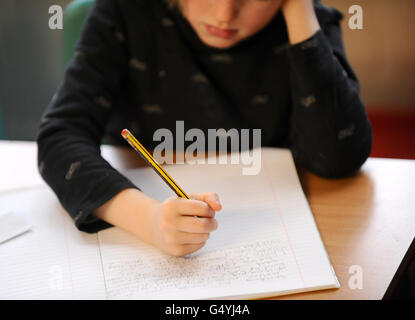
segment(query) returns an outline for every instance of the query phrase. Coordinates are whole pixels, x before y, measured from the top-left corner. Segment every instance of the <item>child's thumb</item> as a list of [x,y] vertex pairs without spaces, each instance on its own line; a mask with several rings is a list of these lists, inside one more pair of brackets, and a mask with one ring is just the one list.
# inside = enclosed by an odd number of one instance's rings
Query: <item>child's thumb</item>
[[217,211],[222,209],[222,206],[218,195],[214,192],[204,192],[206,193],[202,193],[194,194],[190,195],[191,198],[197,200],[203,201],[207,203],[213,210]]
[[221,210],[222,208],[222,207],[218,194],[214,192],[210,193],[208,193],[205,198],[205,202],[206,202],[213,208],[211,209],[217,210]]

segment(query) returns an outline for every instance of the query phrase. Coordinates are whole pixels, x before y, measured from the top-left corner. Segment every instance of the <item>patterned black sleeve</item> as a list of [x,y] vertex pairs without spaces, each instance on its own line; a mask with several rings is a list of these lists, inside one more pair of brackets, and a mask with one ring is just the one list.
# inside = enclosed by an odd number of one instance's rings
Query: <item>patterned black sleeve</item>
[[372,146],[372,130],[366,114],[365,108],[360,98],[360,89],[357,77],[348,62],[343,45],[340,24],[342,14],[333,8],[317,5],[316,11],[321,27],[311,38],[288,48],[288,55],[290,66],[290,81],[291,85],[293,110],[291,124],[291,132],[292,150],[295,158],[307,169],[323,177],[333,178],[351,175],[357,171],[369,156]]
[[116,1],[97,0],[87,20],[80,40],[77,45],[75,56],[67,68],[63,82],[43,115],[37,138],[39,171],[44,179],[56,194],[61,203],[75,221],[75,225],[82,231],[93,232],[111,225],[94,217],[91,213],[122,190],[126,188],[136,188],[133,183],[113,168],[100,156],[100,145],[112,109],[113,103],[120,91],[121,80],[126,69],[127,53],[123,43],[123,28],[119,18]]

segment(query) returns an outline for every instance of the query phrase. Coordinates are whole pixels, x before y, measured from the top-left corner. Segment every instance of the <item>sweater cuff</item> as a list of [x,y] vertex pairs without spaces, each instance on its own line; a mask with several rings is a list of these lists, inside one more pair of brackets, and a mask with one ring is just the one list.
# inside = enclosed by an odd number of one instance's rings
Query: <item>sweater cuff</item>
[[89,233],[95,233],[99,231],[114,226],[106,222],[93,215],[93,211],[101,206],[118,194],[120,192],[128,188],[140,189],[127,179],[122,179],[112,184],[111,183],[109,188],[102,187],[105,190],[96,190],[95,195],[88,199],[86,203],[82,204],[80,208],[72,215],[74,221],[77,228],[81,231]]

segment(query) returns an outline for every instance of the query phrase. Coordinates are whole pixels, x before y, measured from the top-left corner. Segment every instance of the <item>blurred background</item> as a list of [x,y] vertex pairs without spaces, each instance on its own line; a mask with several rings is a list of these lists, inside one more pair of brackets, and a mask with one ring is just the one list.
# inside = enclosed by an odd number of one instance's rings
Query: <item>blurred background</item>
[[[374,144],[372,156],[383,157],[415,159],[415,41],[413,40],[415,1],[411,0],[400,0],[396,1],[382,0],[351,1],[347,0],[321,0],[326,4],[338,8],[345,16],[343,23],[344,42],[350,63],[358,75],[361,85],[361,94],[374,129]],[[3,124],[0,128],[0,138],[10,140],[34,140],[41,115],[62,79],[64,70],[63,53],[63,38],[65,30],[49,30],[48,23],[50,16],[48,10],[51,5],[59,5],[65,8],[72,0],[1,0],[0,5],[0,120]],[[348,26],[349,15],[348,8],[355,3],[363,7],[363,30],[351,30]]]

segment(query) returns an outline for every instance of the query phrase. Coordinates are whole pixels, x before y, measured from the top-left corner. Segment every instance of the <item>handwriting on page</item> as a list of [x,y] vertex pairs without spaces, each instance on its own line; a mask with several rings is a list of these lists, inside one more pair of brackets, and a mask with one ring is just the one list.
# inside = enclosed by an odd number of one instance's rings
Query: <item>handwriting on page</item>
[[194,289],[207,287],[223,287],[235,283],[255,281],[265,281],[285,279],[287,275],[286,257],[289,253],[288,248],[280,244],[280,240],[273,239],[254,242],[205,253],[179,258],[167,256],[153,255],[150,259],[148,255],[142,257],[138,255],[128,260],[117,261],[113,260],[105,265],[105,275],[108,299],[125,298],[171,290],[184,289]]

